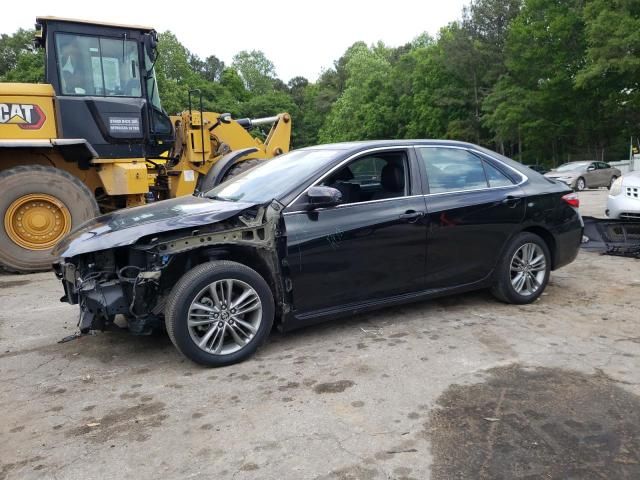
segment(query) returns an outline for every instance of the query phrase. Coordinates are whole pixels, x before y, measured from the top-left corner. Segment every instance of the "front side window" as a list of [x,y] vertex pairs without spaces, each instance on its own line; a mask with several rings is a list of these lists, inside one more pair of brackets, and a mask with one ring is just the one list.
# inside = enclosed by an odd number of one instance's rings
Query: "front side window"
[[62,95],[120,96],[133,97],[140,97],[142,94],[137,43],[135,41],[59,33],[56,37],[56,45]]
[[429,193],[437,193],[474,190],[490,187],[498,187],[514,185],[512,181],[497,168],[468,151],[460,149],[442,147],[418,148],[427,176]]
[[342,193],[342,204],[346,204],[393,198],[405,196],[408,187],[407,176],[407,167],[406,156],[404,152],[383,152],[358,158],[330,175],[323,181],[322,185],[335,188]]

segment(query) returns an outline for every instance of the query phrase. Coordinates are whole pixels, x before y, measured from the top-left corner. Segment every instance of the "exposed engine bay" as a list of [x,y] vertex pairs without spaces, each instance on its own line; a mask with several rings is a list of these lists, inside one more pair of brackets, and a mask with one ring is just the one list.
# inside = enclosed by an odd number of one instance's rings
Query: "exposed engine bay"
[[[56,275],[63,282],[65,294],[61,301],[80,305],[79,331],[83,333],[93,330],[105,330],[113,325],[116,315],[122,315],[127,321],[129,330],[135,334],[149,334],[164,327],[164,308],[167,295],[180,277],[194,266],[203,262],[221,258],[241,259],[255,265],[271,283],[276,292],[281,290],[277,252],[281,204],[275,201],[265,206],[252,206],[222,220],[211,218],[212,211],[206,209],[197,215],[208,223],[186,229],[165,230],[185,221],[186,217],[172,216],[160,225],[156,222],[143,223],[126,229],[131,235],[130,244],[94,251],[81,252],[70,257],[64,251],[65,245],[60,246],[62,259],[54,265]],[[83,233],[99,235],[103,224],[109,220],[99,216],[94,229],[81,229]],[[162,206],[171,206],[165,201]]]

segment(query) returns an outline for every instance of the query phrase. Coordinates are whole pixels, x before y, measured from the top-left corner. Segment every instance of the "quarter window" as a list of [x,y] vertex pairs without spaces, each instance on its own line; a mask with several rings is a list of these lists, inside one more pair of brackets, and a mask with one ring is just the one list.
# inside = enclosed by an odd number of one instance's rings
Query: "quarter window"
[[499,170],[479,157],[465,150],[445,147],[418,148],[419,153],[427,174],[429,193],[435,193],[474,190],[490,187],[496,187],[512,185],[512,181]]
[[513,185],[513,182],[503,173],[495,167],[487,162],[483,162],[485,171],[490,187],[499,187]]
[[62,95],[120,96],[135,97],[141,97],[142,93],[140,77],[138,49],[136,42],[123,39],[112,39],[79,35],[63,34],[56,34],[56,45]]

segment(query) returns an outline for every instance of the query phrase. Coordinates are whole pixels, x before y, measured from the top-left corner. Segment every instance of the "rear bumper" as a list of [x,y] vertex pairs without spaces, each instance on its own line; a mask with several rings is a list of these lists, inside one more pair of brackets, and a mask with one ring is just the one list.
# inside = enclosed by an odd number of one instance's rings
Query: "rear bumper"
[[584,224],[580,215],[576,211],[576,216],[570,223],[563,226],[563,228],[558,230],[553,233],[555,244],[555,252],[553,266],[553,271],[567,265],[575,260],[580,249],[584,230]]

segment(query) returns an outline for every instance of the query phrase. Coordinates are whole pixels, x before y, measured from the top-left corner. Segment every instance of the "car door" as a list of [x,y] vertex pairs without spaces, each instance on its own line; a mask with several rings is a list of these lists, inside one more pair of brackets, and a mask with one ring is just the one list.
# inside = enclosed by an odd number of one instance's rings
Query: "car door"
[[[318,180],[315,184],[339,188],[347,202],[333,207],[310,210],[300,208],[305,202],[305,194],[286,209],[283,216],[287,242],[287,264],[292,285],[293,299],[296,316],[343,306],[380,301],[386,297],[422,290],[424,286],[424,271],[426,252],[426,226],[424,222],[425,207],[416,160],[411,148],[376,151],[375,156],[390,161],[394,156],[404,167],[403,189],[390,195],[382,188],[380,176],[385,177],[385,166],[377,177],[372,168],[361,186],[350,168],[357,162],[367,163],[371,153],[361,154]],[[377,182],[379,193],[371,193],[371,187]],[[327,185],[331,177],[334,184]]]
[[597,162],[591,162],[587,167],[583,175],[585,179],[587,187],[592,188],[597,187],[602,185],[601,173],[597,164]]
[[517,184],[524,180],[523,176],[500,163],[480,153],[461,148],[436,146],[438,147],[416,147],[425,182],[428,230],[427,235],[427,260],[425,284],[428,289],[452,287],[481,281],[491,273],[508,240],[518,229],[525,212],[526,204],[523,192]]
[[597,162],[600,181],[600,186],[604,186],[608,187],[611,182],[611,178],[614,174],[614,172],[610,165],[604,162]]

